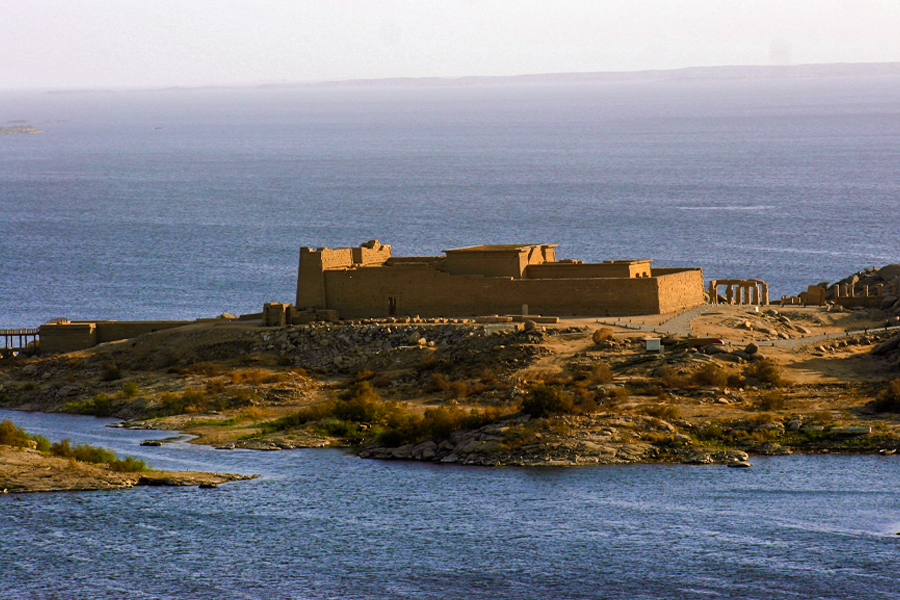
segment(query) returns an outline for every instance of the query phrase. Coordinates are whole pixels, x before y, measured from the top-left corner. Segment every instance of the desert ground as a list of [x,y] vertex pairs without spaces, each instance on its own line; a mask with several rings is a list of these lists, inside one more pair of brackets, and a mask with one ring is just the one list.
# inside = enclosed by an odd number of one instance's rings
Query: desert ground
[[195,443],[266,450],[330,446],[345,447],[365,458],[401,459],[484,465],[575,465],[644,462],[722,463],[747,467],[755,454],[784,454],[794,452],[864,452],[890,454],[900,448],[900,415],[892,394],[899,393],[900,333],[890,315],[877,310],[845,310],[835,307],[705,305],[682,313],[639,317],[562,319],[557,323],[475,323],[470,320],[401,318],[267,328],[251,321],[220,320],[163,331],[63,355],[19,356],[0,361],[0,407],[104,415],[123,419],[119,426],[191,433]]

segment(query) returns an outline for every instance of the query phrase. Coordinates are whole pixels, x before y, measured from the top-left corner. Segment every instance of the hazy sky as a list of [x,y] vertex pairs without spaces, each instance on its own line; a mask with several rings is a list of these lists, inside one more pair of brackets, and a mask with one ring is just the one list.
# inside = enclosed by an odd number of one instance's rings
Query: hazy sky
[[0,88],[122,87],[304,81],[361,78],[526,74],[555,72],[626,71],[698,66],[900,61],[900,0],[383,0],[0,0]]

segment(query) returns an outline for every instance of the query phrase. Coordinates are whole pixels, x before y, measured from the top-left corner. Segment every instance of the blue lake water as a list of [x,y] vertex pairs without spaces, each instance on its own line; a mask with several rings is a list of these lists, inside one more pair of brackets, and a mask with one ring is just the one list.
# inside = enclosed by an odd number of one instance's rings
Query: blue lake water
[[769,281],[774,296],[797,293],[811,283],[838,279],[861,268],[900,260],[900,78],[885,76],[808,79],[585,83],[581,84],[308,88],[84,93],[0,93],[0,123],[24,118],[47,133],[0,136],[0,327],[35,326],[51,318],[191,318],[261,310],[262,302],[294,299],[298,247],[356,245],[374,237],[393,245],[398,255],[440,254],[443,249],[481,243],[558,242],[558,257],[591,260],[653,258],[657,266],[700,266],[708,278],[759,277]]
[[275,452],[219,451],[178,442],[158,448],[139,447],[140,440],[165,434],[107,429],[99,418],[0,412],[0,419],[11,417],[31,431],[101,445],[145,459],[158,467],[259,473],[260,479],[223,485],[218,490],[141,488],[109,492],[1,495],[0,584],[5,598],[368,598],[828,598],[896,598],[898,590],[895,562],[900,542],[900,457],[837,456],[753,458],[754,467],[745,471],[716,466],[635,466],[556,469],[477,468],[363,460],[333,449]]
[[[557,242],[559,258],[599,259],[652,258],[657,266],[701,266],[707,278],[758,277],[768,281],[775,297],[870,266],[900,262],[900,84],[897,77],[414,87],[367,87],[47,94],[0,92],[0,124],[25,118],[46,134],[0,136],[0,328],[35,326],[51,318],[170,319],[259,311],[263,302],[293,300],[298,246],[352,246],[375,237],[410,256],[478,243]],[[189,489],[0,496],[0,595],[15,598],[895,598],[900,509],[898,457],[762,457],[747,471],[717,467],[645,466],[560,469],[486,469],[358,460],[339,451],[221,452],[182,443],[143,449],[138,442],[159,433],[115,431],[90,418],[15,413],[13,420],[54,440],[68,437],[146,459],[156,467],[260,473],[261,478],[208,491]]]

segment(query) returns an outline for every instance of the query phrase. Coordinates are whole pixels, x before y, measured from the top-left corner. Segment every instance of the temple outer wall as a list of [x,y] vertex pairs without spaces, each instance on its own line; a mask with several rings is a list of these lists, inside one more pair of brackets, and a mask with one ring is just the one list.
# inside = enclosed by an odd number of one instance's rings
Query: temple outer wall
[[132,338],[141,335],[191,324],[194,321],[76,321],[67,323],[49,323],[40,326],[39,331],[41,352],[48,353],[63,353],[86,349],[102,343]]
[[[324,278],[328,308],[338,310],[342,318],[386,317],[391,316],[455,317],[491,314],[518,314],[526,304],[530,313],[561,316],[566,315],[624,316],[668,312],[704,303],[702,270],[661,269],[659,275],[646,278],[627,278],[523,279],[454,275],[423,267],[362,268],[345,270],[325,271]],[[394,302],[395,313],[390,312],[391,298]]]
[[324,272],[329,270],[346,268],[356,265],[383,265],[391,256],[391,246],[379,244],[373,240],[362,246],[351,248],[340,248],[334,249],[301,247],[300,252],[298,270],[298,284],[296,298],[296,306],[301,307],[323,309],[327,308],[327,300],[325,291]]
[[664,314],[698,306],[705,303],[703,274],[701,269],[655,268],[651,272],[651,277],[658,281],[659,313]]
[[39,347],[41,352],[52,354],[64,353],[89,348],[97,344],[96,323],[49,323],[40,326],[39,333],[40,338]]

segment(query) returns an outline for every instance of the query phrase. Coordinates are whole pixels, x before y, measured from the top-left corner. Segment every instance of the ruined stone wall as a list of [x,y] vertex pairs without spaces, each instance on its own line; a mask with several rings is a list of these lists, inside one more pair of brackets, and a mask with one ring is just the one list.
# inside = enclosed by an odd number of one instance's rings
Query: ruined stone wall
[[[395,302],[397,316],[447,317],[492,314],[518,314],[526,303],[531,313],[553,315],[630,315],[659,313],[660,307],[657,279],[651,278],[615,279],[523,279],[452,275],[425,268],[399,267],[326,271],[324,275],[328,307],[338,310],[343,318],[390,317],[391,297]],[[702,281],[699,282],[699,294],[702,302]]]
[[384,264],[391,256],[391,246],[379,244],[376,239],[359,247],[351,248],[353,263],[361,265],[367,265]]
[[703,275],[701,269],[676,269],[653,268],[651,274],[658,283],[658,287],[660,303],[660,313],[675,312],[682,309],[696,306],[705,303]]
[[42,352],[49,353],[65,353],[92,347],[98,344],[132,338],[144,334],[182,326],[193,323],[193,321],[104,321],[88,322],[78,321],[67,323],[55,323],[45,324],[40,327],[40,347]]
[[103,343],[136,337],[140,335],[187,325],[193,323],[193,321],[96,321],[97,343]]
[[50,323],[39,326],[40,341],[40,349],[42,353],[53,354],[70,352],[90,348],[97,344],[97,338],[96,327],[94,323]]

